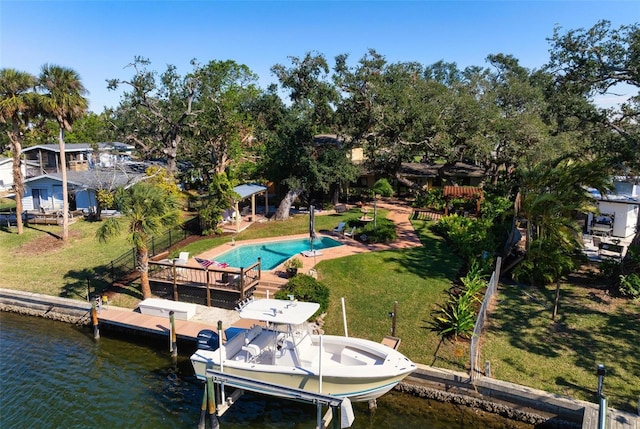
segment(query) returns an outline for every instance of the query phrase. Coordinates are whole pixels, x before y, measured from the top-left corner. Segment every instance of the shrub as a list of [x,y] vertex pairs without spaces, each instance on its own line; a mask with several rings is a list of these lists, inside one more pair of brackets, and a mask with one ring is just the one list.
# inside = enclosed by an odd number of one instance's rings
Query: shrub
[[436,332],[443,338],[453,339],[462,338],[470,338],[473,333],[476,317],[473,302],[470,295],[465,293],[458,295],[451,295],[447,303],[436,310],[434,320],[432,324],[432,331]]
[[442,188],[434,188],[418,193],[412,207],[421,208],[430,208],[434,210],[440,211],[444,210],[446,204],[443,195]]
[[620,275],[620,279],[619,290],[620,295],[636,300],[640,300],[640,278],[637,274],[633,273],[628,275]]
[[293,295],[298,300],[306,302],[315,302],[321,305],[319,309],[314,316],[315,317],[322,313],[326,312],[329,304],[329,288],[318,281],[318,280],[311,276],[303,274],[299,274],[289,280],[285,287],[274,294],[276,299],[288,299],[289,295]]
[[489,232],[489,225],[486,220],[477,220],[470,218],[453,215],[442,217],[433,228],[434,232],[443,236],[449,240],[459,255],[467,261],[470,261],[479,256],[486,250],[492,252],[495,246]]
[[373,222],[368,223],[357,235],[357,239],[361,241],[362,236],[366,236],[366,240],[362,240],[370,243],[388,243],[394,241],[396,238],[396,234],[395,225],[392,221],[378,217],[376,221],[375,231]]

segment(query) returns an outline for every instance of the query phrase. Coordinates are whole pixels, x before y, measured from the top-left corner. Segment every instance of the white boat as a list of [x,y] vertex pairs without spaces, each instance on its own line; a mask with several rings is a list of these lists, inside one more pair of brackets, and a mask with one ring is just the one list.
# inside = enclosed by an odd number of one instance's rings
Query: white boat
[[377,398],[389,391],[416,368],[415,364],[396,350],[380,343],[352,337],[312,334],[306,322],[319,308],[319,304],[313,303],[272,299],[262,299],[249,302],[239,309],[240,317],[257,321],[256,325],[237,334],[220,346],[200,348],[190,357],[196,376],[205,381],[209,369],[220,372],[261,381],[272,384],[340,397],[348,397],[351,402],[368,401]]

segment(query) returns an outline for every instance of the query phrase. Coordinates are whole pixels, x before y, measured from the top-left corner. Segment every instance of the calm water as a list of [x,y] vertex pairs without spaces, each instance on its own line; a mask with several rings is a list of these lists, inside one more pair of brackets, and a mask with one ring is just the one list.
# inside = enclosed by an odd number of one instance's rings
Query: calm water
[[[198,428],[203,386],[194,377],[187,357],[181,357],[175,368],[165,344],[145,343],[139,339],[124,341],[112,338],[115,334],[102,333],[102,338],[96,342],[90,329],[38,318],[0,312],[0,425],[3,429],[36,427],[61,428]],[[532,427],[500,419],[489,422],[474,410],[423,400],[393,392],[378,400],[378,408],[374,413],[368,412],[366,404],[356,404],[354,428],[442,429],[447,428],[507,428],[528,429]],[[255,428],[315,428],[316,407],[246,394],[220,420],[220,429]]]
[[[233,249],[217,257],[217,261],[226,263],[233,267],[246,267],[256,262],[259,257],[261,258],[261,267],[265,270],[271,270],[289,258],[304,251],[312,249],[309,237],[301,239],[256,244],[252,245],[238,245]],[[313,249],[324,249],[343,245],[340,242],[328,237],[321,237],[313,241]]]

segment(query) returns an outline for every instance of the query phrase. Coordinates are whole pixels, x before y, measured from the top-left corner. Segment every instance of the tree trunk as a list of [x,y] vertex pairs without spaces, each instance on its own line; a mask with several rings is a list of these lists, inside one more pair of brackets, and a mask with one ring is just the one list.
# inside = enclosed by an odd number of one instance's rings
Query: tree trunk
[[560,293],[560,279],[558,279],[556,284],[556,288],[554,302],[554,306],[552,316],[552,320],[554,320],[554,322],[557,315]]
[[289,190],[281,202],[274,216],[274,220],[284,220],[288,219],[291,207],[293,203],[299,196],[303,191],[302,187],[298,189]]
[[148,250],[145,246],[145,248],[139,248],[137,256],[138,262],[138,269],[141,274],[140,278],[141,284],[141,290],[143,299],[151,298],[152,295],[149,280],[148,267],[149,269],[148,260]]
[[15,193],[16,209],[16,223],[18,235],[23,234],[23,222],[22,217],[23,207],[22,200],[24,193],[23,177],[21,167],[21,143],[17,134],[16,136],[12,136],[11,140],[13,155],[13,185]]
[[63,207],[62,218],[62,224],[63,230],[62,237],[63,241],[68,241],[69,231],[69,213],[68,190],[67,181],[66,158],[65,152],[64,131],[62,126],[60,125],[59,130],[60,165],[61,169],[62,191]]

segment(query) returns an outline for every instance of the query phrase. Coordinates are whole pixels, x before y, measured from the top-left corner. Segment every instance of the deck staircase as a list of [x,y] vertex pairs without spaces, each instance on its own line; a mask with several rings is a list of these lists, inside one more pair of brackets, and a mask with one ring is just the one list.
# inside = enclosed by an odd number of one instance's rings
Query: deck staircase
[[285,284],[280,283],[270,282],[261,280],[254,290],[253,295],[257,298],[266,298],[268,290],[269,297],[273,298],[276,292],[280,290]]

